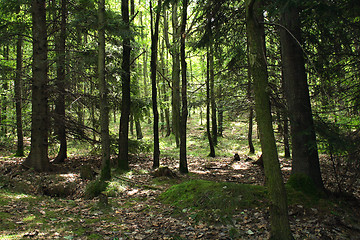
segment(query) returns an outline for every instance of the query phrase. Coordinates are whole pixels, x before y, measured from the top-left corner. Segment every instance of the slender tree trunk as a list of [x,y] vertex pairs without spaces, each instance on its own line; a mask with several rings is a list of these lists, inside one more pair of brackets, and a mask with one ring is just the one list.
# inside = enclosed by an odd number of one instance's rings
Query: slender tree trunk
[[[125,170],[129,170],[128,138],[129,132],[129,126],[130,106],[131,102],[130,95],[130,71],[131,43],[129,37],[124,37],[123,42],[123,51],[122,72],[121,76],[122,82],[122,96],[121,113],[119,139],[119,150],[118,165],[118,169]],[[122,0],[121,8],[123,21],[126,25],[126,30],[130,32],[129,17],[129,0]]]
[[105,76],[105,60],[106,56],[105,49],[105,0],[100,0],[98,7],[98,17],[99,21],[98,32],[99,45],[98,60],[98,78],[99,82],[100,104],[100,118],[101,138],[101,142],[102,162],[100,178],[103,181],[111,179],[110,154],[110,147],[109,124],[109,108],[107,96],[108,94],[108,89]]
[[17,41],[17,46],[16,53],[17,51],[16,60],[16,75],[14,84],[15,92],[16,117],[17,139],[17,147],[16,156],[20,157],[24,156],[23,132],[22,117],[22,68],[23,54],[22,50],[23,40],[21,35],[19,35]]
[[210,127],[210,68],[210,56],[209,51],[208,49],[207,56],[207,68],[206,87],[206,125],[208,141],[209,141],[210,152],[209,156],[211,157],[215,157],[215,150],[212,138]]
[[46,13],[45,0],[32,0],[33,42],[33,68],[32,91],[32,113],[31,120],[32,118],[31,131],[31,147],[29,155],[23,163],[24,167],[33,168],[38,171],[45,171],[49,169],[48,146],[49,113],[48,104],[48,62],[47,55],[48,51],[47,42],[47,36]]
[[142,139],[143,137],[141,126],[140,120],[138,118],[136,121],[135,119],[136,134],[138,140]]
[[59,163],[63,162],[67,157],[67,142],[66,138],[65,115],[65,88],[66,82],[65,68],[66,54],[65,50],[66,44],[66,29],[67,7],[67,0],[61,0],[61,17],[60,32],[59,36],[56,40],[56,44],[57,52],[56,50],[57,58],[57,77],[56,82],[57,98],[55,104],[55,120],[57,128],[57,132],[58,138],[60,142],[60,148],[57,156],[54,160],[55,163]]
[[[282,23],[287,29],[281,28],[280,33],[282,60],[285,91],[291,127],[292,149],[293,164],[292,165],[292,174],[297,173],[302,173],[308,175],[314,182],[317,187],[322,190],[324,187],[321,175],[316,138],[313,121],[306,73],[304,63],[303,53],[301,47],[298,43],[301,42],[301,34],[299,14],[297,7],[292,4],[287,4],[282,13],[281,19]],[[290,35],[288,31],[292,32]]]
[[277,154],[276,144],[272,124],[272,119],[270,105],[267,68],[264,39],[264,27],[258,22],[262,21],[262,14],[259,4],[262,1],[248,0],[246,3],[246,16],[247,30],[249,49],[249,61],[252,77],[254,84],[256,117],[260,134],[260,139],[263,156],[265,175],[267,180],[268,194],[270,202],[270,220],[271,226],[270,235],[270,239],[293,239],[290,228],[288,217],[288,212],[286,194]]
[[172,6],[172,21],[173,35],[172,58],[172,126],[173,132],[175,136],[176,146],[179,147],[180,145],[180,108],[181,104],[180,95],[180,55],[179,48],[180,30],[178,20],[178,3],[174,2]]
[[157,102],[157,89],[156,85],[157,69],[157,56],[158,46],[159,26],[160,16],[162,4],[162,0],[158,0],[157,10],[156,15],[155,24],[154,26],[153,20],[152,7],[151,0],[150,0],[151,18],[151,69],[152,91],[153,114],[154,116],[153,128],[154,140],[154,145],[153,164],[153,168],[158,168],[159,166],[160,149],[159,148],[159,116]]
[[180,135],[180,164],[179,169],[181,173],[188,173],[187,156],[186,138],[187,128],[188,107],[187,104],[187,70],[185,45],[186,41],[186,30],[187,14],[188,0],[183,0],[182,18],[181,27],[180,53],[181,59],[181,66],[182,84],[181,88],[182,108],[181,114]]
[[254,154],[255,152],[255,150],[252,139],[253,131],[253,125],[254,111],[252,93],[252,82],[251,77],[250,66],[248,66],[248,75],[247,92],[247,96],[249,103],[249,108],[248,127],[248,137],[247,135],[249,148],[249,153]]
[[216,146],[218,142],[218,138],[217,133],[218,133],[217,122],[217,109],[215,95],[215,86],[214,67],[214,58],[213,41],[211,41],[209,49],[210,50],[209,55],[210,59],[209,60],[210,82],[210,94],[211,112],[212,132],[212,137],[214,145]]

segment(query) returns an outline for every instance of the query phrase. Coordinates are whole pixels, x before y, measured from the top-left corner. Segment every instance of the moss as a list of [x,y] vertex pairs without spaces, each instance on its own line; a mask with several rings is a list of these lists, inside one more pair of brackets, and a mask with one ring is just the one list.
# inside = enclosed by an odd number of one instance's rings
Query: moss
[[179,212],[183,212],[187,213],[196,220],[203,220],[212,222],[217,221],[226,222],[231,219],[232,215],[236,210],[241,209],[249,208],[266,204],[265,198],[266,194],[265,188],[261,186],[242,184],[216,182],[200,180],[193,180],[176,185],[174,185],[161,195],[160,198],[164,203],[170,204],[178,208]]
[[310,177],[304,174],[300,173],[296,173],[291,175],[287,183],[287,185],[292,187],[292,188],[305,194],[313,197],[319,198],[321,194],[320,193],[316,187],[314,183]]
[[85,193],[85,197],[90,199],[98,196],[104,191],[105,191],[108,185],[108,183],[104,181],[98,180],[94,180],[96,181],[89,182],[87,186],[86,187]]

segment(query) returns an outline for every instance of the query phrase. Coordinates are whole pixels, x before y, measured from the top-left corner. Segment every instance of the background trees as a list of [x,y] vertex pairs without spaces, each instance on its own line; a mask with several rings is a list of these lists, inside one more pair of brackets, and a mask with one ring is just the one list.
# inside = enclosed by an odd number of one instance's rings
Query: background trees
[[[103,120],[109,121],[109,138],[105,144],[107,155],[118,154],[120,168],[128,169],[130,162],[128,155],[132,147],[149,146],[163,139],[170,143],[170,147],[181,153],[182,171],[186,173],[186,126],[189,115],[202,117],[207,106],[211,107],[212,141],[222,143],[221,133],[228,129],[231,122],[239,123],[246,119],[248,129],[249,153],[256,152],[251,146],[256,123],[253,127],[253,84],[248,74],[250,64],[245,26],[245,1],[175,1],[151,2],[158,17],[154,17],[159,29],[151,33],[150,2],[141,0],[134,2],[124,1],[122,5],[110,0],[105,2],[104,18],[98,16],[96,1],[31,1],[30,2],[2,1],[0,6],[1,26],[1,127],[0,136],[2,144],[13,145],[15,138],[18,145],[18,155],[22,154],[22,141],[31,139],[30,155],[28,145],[24,150],[30,157],[23,163],[40,171],[50,168],[46,144],[50,144],[50,158],[60,163],[66,159],[69,145],[87,142],[93,151],[97,151],[101,138]],[[357,137],[359,126],[359,30],[358,1],[340,1],[332,2],[319,0],[298,5],[290,1],[285,4],[276,2],[265,6],[262,12],[267,53],[268,86],[274,133],[279,149],[292,149],[293,172],[301,172],[310,176],[321,189],[322,185],[318,152],[327,154],[329,160],[356,167],[358,149],[352,143]],[[138,140],[128,133],[133,121],[138,131],[143,125],[145,139]],[[150,80],[148,70],[151,65],[153,96],[157,96],[154,106],[159,110],[151,113]],[[41,163],[32,163],[35,149],[41,149],[41,156],[34,159],[43,159]],[[154,160],[158,163],[159,152],[163,146],[154,145]],[[38,2],[42,7],[40,20],[35,12]],[[149,57],[152,42],[151,53],[160,56],[158,61]],[[287,118],[290,118],[291,136],[288,136]],[[153,121],[154,130],[148,130],[148,122]],[[202,128],[200,119],[199,128],[205,133],[206,129]],[[34,11],[34,16],[30,15],[30,9]],[[167,136],[171,128],[172,135]]]

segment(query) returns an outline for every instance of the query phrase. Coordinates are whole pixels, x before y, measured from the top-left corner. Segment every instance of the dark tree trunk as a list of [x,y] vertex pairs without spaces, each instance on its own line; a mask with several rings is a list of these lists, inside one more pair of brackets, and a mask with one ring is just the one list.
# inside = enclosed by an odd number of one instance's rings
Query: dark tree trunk
[[293,239],[290,228],[288,217],[288,212],[286,194],[277,153],[276,144],[272,124],[272,119],[270,105],[267,65],[265,52],[264,27],[258,22],[262,22],[262,10],[259,5],[260,1],[252,0],[246,1],[246,16],[247,30],[249,49],[249,62],[252,78],[254,83],[255,103],[256,117],[259,129],[265,174],[267,180],[268,194],[270,202],[270,222],[271,226],[270,233],[270,239]]
[[209,57],[210,57],[209,61],[210,81],[210,96],[211,112],[212,132],[212,137],[214,145],[216,146],[218,142],[218,138],[217,133],[218,133],[217,122],[217,109],[215,95],[215,85],[214,66],[214,56],[213,45],[213,41],[211,41],[209,49]]
[[[128,138],[129,132],[129,126],[130,106],[131,102],[130,95],[130,71],[131,43],[129,37],[124,37],[123,44],[123,50],[122,71],[121,75],[122,83],[122,92],[121,115],[120,121],[119,140],[119,148],[118,165],[118,169],[125,170],[129,170]],[[130,32],[129,17],[129,0],[122,0],[121,8],[123,21],[126,25],[126,30]]]
[[143,137],[141,126],[140,120],[138,118],[136,121],[135,119],[136,134],[138,140],[142,139]]
[[98,17],[99,21],[98,32],[99,47],[98,54],[98,79],[99,83],[100,103],[100,118],[101,138],[101,142],[102,162],[100,178],[103,181],[112,179],[111,178],[110,153],[110,147],[109,124],[109,114],[108,93],[108,89],[105,76],[105,60],[106,56],[105,49],[105,0],[100,0],[98,4]]
[[159,166],[160,149],[159,148],[159,116],[157,102],[157,89],[156,85],[157,67],[157,55],[158,47],[159,25],[162,1],[158,0],[157,10],[156,15],[155,24],[154,26],[152,12],[151,0],[150,0],[151,18],[151,69],[152,91],[152,96],[153,110],[154,120],[153,125],[154,143],[153,166],[153,168],[158,168]]
[[252,154],[256,153],[255,152],[255,150],[252,139],[253,127],[253,121],[254,115],[253,117],[254,113],[253,106],[250,106],[249,112],[248,127],[248,138],[249,152]]
[[24,156],[23,132],[22,117],[22,66],[23,56],[22,49],[23,41],[22,36],[19,35],[17,41],[17,46],[16,53],[17,51],[16,60],[16,73],[14,85],[15,93],[16,116],[17,141],[17,147],[16,156],[20,157]]
[[182,18],[181,27],[180,53],[181,59],[181,68],[182,84],[181,88],[182,108],[181,114],[180,135],[180,164],[179,169],[181,173],[188,173],[187,156],[186,138],[187,128],[188,107],[187,104],[187,72],[186,55],[185,48],[186,36],[186,32],[187,12],[188,0],[183,0]]
[[60,148],[57,156],[54,160],[54,163],[59,163],[63,162],[67,157],[67,142],[66,138],[65,115],[65,88],[66,82],[65,68],[66,54],[65,50],[66,44],[66,30],[67,8],[67,0],[62,0],[61,5],[61,15],[60,34],[56,40],[56,44],[57,52],[56,50],[57,58],[57,77],[56,82],[57,98],[55,104],[55,121],[57,128],[57,133],[60,144]]
[[45,171],[49,169],[48,146],[49,113],[48,104],[48,65],[47,54],[48,50],[47,43],[47,36],[46,13],[45,0],[32,0],[32,19],[33,27],[32,31],[33,37],[33,67],[32,90],[32,102],[31,147],[29,155],[23,163],[24,167],[33,168],[38,171]]
[[211,157],[215,157],[215,150],[212,138],[210,127],[210,68],[210,55],[208,50],[207,55],[207,68],[206,87],[206,118],[207,122],[206,125],[208,141],[209,141],[210,152],[209,156]]
[[174,1],[172,8],[172,16],[173,38],[173,44],[171,54],[172,52],[172,126],[173,132],[175,136],[176,146],[179,147],[180,145],[180,108],[181,104],[180,93],[180,55],[179,48],[180,30],[178,20],[178,3]]
[[292,169],[292,173],[302,173],[308,175],[320,190],[324,188],[321,175],[319,161],[317,146],[313,120],[306,74],[302,49],[299,45],[301,41],[301,34],[299,14],[297,7],[293,6],[292,4],[288,4],[282,11],[281,22],[288,29],[281,28],[280,33],[283,70],[285,92],[290,120],[292,144],[292,154],[293,160]]

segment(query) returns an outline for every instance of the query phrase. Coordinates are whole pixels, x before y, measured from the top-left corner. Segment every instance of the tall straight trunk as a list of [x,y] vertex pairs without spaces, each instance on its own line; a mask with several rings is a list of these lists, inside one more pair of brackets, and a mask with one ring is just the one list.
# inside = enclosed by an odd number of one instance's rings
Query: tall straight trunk
[[100,178],[103,181],[111,179],[110,154],[110,147],[109,124],[109,114],[108,93],[108,89],[105,76],[105,59],[106,55],[105,50],[105,0],[100,0],[98,4],[98,17],[99,21],[98,32],[99,50],[98,51],[98,79],[100,98],[100,118],[101,138],[101,142],[102,162]]
[[61,15],[60,34],[56,40],[56,44],[57,52],[56,50],[57,58],[57,77],[56,82],[57,98],[55,104],[55,120],[57,128],[57,132],[58,138],[60,142],[60,148],[57,156],[54,160],[55,163],[59,163],[63,162],[67,157],[67,142],[66,138],[65,115],[65,88],[66,82],[65,68],[66,54],[65,50],[66,44],[66,29],[67,7],[67,0],[61,0]]
[[213,41],[210,42],[209,53],[209,57],[210,57],[209,61],[210,81],[210,94],[211,112],[212,132],[212,137],[214,145],[216,146],[218,142],[218,138],[217,133],[218,135],[217,120],[217,109],[215,95],[215,85],[214,66],[214,58]]
[[258,22],[262,21],[262,10],[259,5],[262,1],[252,0],[246,1],[246,18],[249,49],[249,62],[252,78],[254,83],[255,103],[256,117],[259,129],[261,146],[263,158],[266,181],[270,203],[270,222],[271,226],[270,235],[270,239],[293,239],[290,228],[288,217],[288,212],[286,194],[278,158],[275,139],[272,124],[272,119],[270,105],[267,65],[265,52],[264,35],[264,27]]
[[49,113],[48,104],[48,62],[47,55],[48,51],[47,40],[46,9],[45,4],[46,0],[32,0],[32,20],[33,26],[32,30],[33,40],[33,59],[32,98],[32,114],[31,118],[32,122],[31,127],[31,148],[28,156],[23,163],[24,167],[33,168],[38,171],[45,171],[49,169],[48,146]]
[[172,52],[172,125],[173,133],[175,136],[176,146],[179,147],[180,145],[180,108],[181,104],[180,97],[180,66],[181,68],[180,59],[179,43],[180,35],[180,30],[178,20],[178,3],[174,2],[172,6],[172,17],[173,39],[173,43],[171,54]]
[[17,141],[17,147],[16,156],[20,157],[24,156],[23,132],[22,117],[22,71],[23,67],[22,66],[23,56],[22,47],[23,43],[23,39],[21,35],[19,35],[17,40],[16,57],[16,73],[14,85],[15,93],[16,116]]
[[182,109],[181,113],[180,136],[180,164],[179,169],[181,173],[188,173],[187,156],[186,138],[187,128],[188,107],[187,104],[187,70],[185,45],[186,41],[186,30],[187,14],[188,0],[183,0],[181,27],[180,53],[181,59],[181,68],[182,84],[181,89]]
[[[129,34],[123,38],[123,50],[122,71],[121,75],[122,83],[122,92],[121,115],[120,121],[119,140],[119,148],[118,165],[118,169],[125,170],[129,170],[129,161],[128,146],[129,142],[128,138],[129,132],[129,125],[130,107],[131,101],[130,96],[130,69],[131,45]],[[123,21],[126,26],[126,31],[130,31],[129,14],[129,0],[122,0],[121,8]]]
[[250,66],[248,66],[248,70],[247,72],[248,76],[247,91],[247,98],[249,102],[249,108],[248,127],[248,136],[247,136],[249,148],[249,153],[254,154],[255,152],[255,150],[252,139],[253,133],[253,125],[254,111],[252,93],[252,84],[251,77]]
[[209,156],[211,157],[215,157],[215,150],[212,138],[210,127],[210,68],[210,56],[209,51],[208,49],[207,56],[207,67],[206,86],[206,125],[208,141],[209,141],[210,152]]
[[[299,45],[301,41],[301,32],[299,14],[298,8],[292,4],[287,4],[282,11],[281,21],[285,28],[281,28],[280,33],[281,47],[283,70],[285,92],[290,120],[292,144],[292,155],[293,159],[292,166],[292,174],[297,173],[302,173],[308,175],[314,182],[317,187],[322,190],[324,187],[321,175],[316,138],[313,120],[306,74],[302,49]],[[288,31],[292,32],[290,35]]]
[[286,158],[290,158],[291,156],[290,150],[289,137],[289,123],[288,118],[286,114],[284,114],[284,122],[283,127],[284,127],[283,131],[284,135],[283,134],[284,148],[284,157]]
[[136,119],[135,121],[136,135],[138,140],[142,139],[143,137],[141,126],[141,123],[139,119]]
[[157,72],[157,55],[158,47],[159,25],[160,17],[162,1],[158,0],[157,10],[156,15],[155,22],[155,26],[153,20],[152,7],[151,0],[150,0],[151,20],[151,69],[152,91],[152,96],[153,112],[154,118],[153,127],[154,143],[153,164],[153,168],[158,168],[159,166],[160,149],[159,146],[159,115],[157,103],[157,88],[156,84]]

